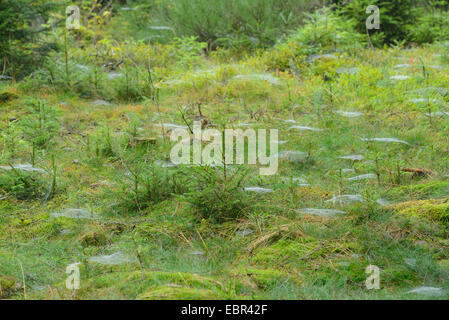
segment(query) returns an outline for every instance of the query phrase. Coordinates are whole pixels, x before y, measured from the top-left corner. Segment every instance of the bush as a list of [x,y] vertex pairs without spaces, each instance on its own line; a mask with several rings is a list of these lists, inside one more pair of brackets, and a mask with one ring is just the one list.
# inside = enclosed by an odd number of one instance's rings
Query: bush
[[[427,43],[431,43],[436,41],[449,40],[449,29],[447,26],[449,19],[449,13],[441,10],[440,11],[432,10],[431,12],[427,12],[418,17],[416,25],[410,25],[408,28],[408,39],[413,42],[420,44]],[[419,24],[419,28],[415,27]]]
[[346,50],[358,50],[363,42],[363,37],[356,32],[356,26],[354,22],[343,18],[333,12],[328,8],[324,8],[314,12],[313,14],[307,14],[304,27],[299,28],[297,32],[290,37],[290,40],[300,44],[305,48],[304,52],[309,54],[339,49]]
[[318,1],[290,0],[281,1],[275,0],[232,0],[228,1],[216,0],[172,0],[161,6],[159,12],[160,20],[170,25],[174,30],[177,36],[196,36],[199,41],[207,43],[209,51],[219,46],[226,47],[267,47],[272,45],[284,34],[289,30],[299,25],[303,12],[315,5]]
[[118,101],[125,101],[129,102],[143,100],[145,97],[149,98],[154,96],[154,87],[152,82],[151,73],[147,73],[142,69],[135,67],[126,66],[123,70],[123,76],[122,76],[113,82],[112,92],[111,95]]
[[141,41],[131,41],[120,44],[112,40],[104,39],[99,42],[96,48],[78,48],[72,37],[68,37],[70,50],[56,51],[52,52],[42,68],[33,73],[21,86],[23,90],[32,90],[38,87],[41,91],[44,87],[49,91],[64,92],[87,98],[104,99],[108,101],[128,102],[149,99],[155,99],[157,95],[157,89],[155,85],[170,68],[189,68],[194,66],[200,56],[204,44],[197,42],[192,38],[176,39],[169,44],[155,46],[151,46]]
[[[88,138],[88,147],[89,151],[93,151],[95,156],[95,161],[99,161],[101,157],[113,159],[116,159],[117,157],[116,147],[111,136],[111,129],[106,126],[101,126],[93,135],[92,139],[90,135]],[[93,156],[89,153],[88,151],[88,155]],[[92,147],[93,150],[91,150],[91,143]]]
[[58,110],[54,107],[48,106],[45,101],[32,99],[27,102],[29,113],[23,120],[18,123],[24,135],[25,139],[29,141],[35,148],[48,148],[51,142],[59,132],[60,128],[58,121]]
[[157,7],[156,1],[141,0],[135,1],[128,0],[122,2],[126,2],[126,7],[131,7],[135,10],[123,10],[122,8],[123,4],[117,3],[117,1],[111,1],[113,4],[113,14],[114,18],[106,25],[105,31],[106,37],[113,38],[120,42],[129,40],[131,38],[141,40],[167,40],[166,34],[169,36],[174,34],[169,30],[163,30],[163,32],[151,29],[152,20]]
[[216,222],[223,222],[243,217],[245,214],[245,210],[251,207],[251,199],[248,194],[243,191],[242,183],[248,174],[247,170],[240,168],[232,174],[226,175],[226,171],[219,171],[209,167],[202,167],[198,168],[192,168],[189,175],[194,177],[197,184],[192,192],[186,194],[185,199],[191,206],[194,212],[199,219],[209,219]]
[[45,55],[53,46],[53,44],[42,41],[41,35],[44,28],[40,25],[47,21],[50,10],[55,6],[54,2],[43,0],[1,0],[0,5],[0,57],[4,63],[2,63],[8,73],[15,78],[20,78],[29,73],[35,68],[40,65]]
[[22,170],[16,169],[8,170],[0,169],[0,188],[4,193],[11,194],[19,200],[25,200],[42,199],[48,191],[45,186],[45,181],[40,177],[41,173],[33,172],[27,172]]
[[417,11],[415,9],[416,1],[412,0],[355,0],[342,5],[339,11],[341,15],[347,19],[355,22],[357,32],[361,34],[366,34],[366,21],[369,16],[366,12],[367,7],[371,5],[377,6],[380,11],[380,30],[370,30],[369,32],[373,40],[373,44],[380,45],[384,43],[391,44],[397,42],[407,40],[407,34],[408,26],[416,26]]
[[117,201],[112,208],[122,214],[127,215],[142,211],[151,206],[171,198],[175,194],[182,194],[185,190],[185,182],[182,175],[176,170],[172,171],[167,168],[163,168],[153,163],[147,163],[143,161],[132,167],[126,164],[127,174],[118,176],[119,189],[111,189],[113,197]]
[[306,14],[305,24],[292,34],[284,41],[279,43],[275,47],[264,54],[265,63],[272,69],[286,70],[290,68],[294,65],[297,66],[309,55],[324,52],[334,51],[337,49],[342,49],[349,52],[358,50],[365,45],[366,41],[364,36],[355,32],[355,25],[354,21],[348,20],[331,11],[327,7],[314,12],[313,14]]

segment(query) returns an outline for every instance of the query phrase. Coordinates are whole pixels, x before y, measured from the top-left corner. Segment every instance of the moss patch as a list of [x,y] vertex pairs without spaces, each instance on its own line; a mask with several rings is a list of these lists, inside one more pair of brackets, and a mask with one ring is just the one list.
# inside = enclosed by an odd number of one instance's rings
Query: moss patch
[[0,93],[0,104],[3,103],[19,98],[19,96],[17,94],[7,91]]
[[229,272],[232,278],[236,279],[237,283],[244,287],[256,289],[257,288],[266,289],[280,282],[292,282],[298,285],[302,284],[299,276],[295,275],[279,270],[267,268],[268,269],[254,268],[236,268]]
[[446,196],[449,192],[449,182],[441,181],[433,181],[427,183],[412,185],[396,187],[389,192],[389,196],[393,199],[408,200],[414,199],[419,200],[427,199],[431,197],[436,198]]
[[[219,293],[222,289],[222,284],[218,281],[211,278],[192,273],[182,272],[145,271],[134,271],[132,272],[116,272],[104,275],[93,279],[89,286],[99,290],[103,291],[105,296],[108,296],[109,292],[120,292],[122,298],[133,299],[141,296],[152,297],[151,292],[167,287],[171,289],[184,288],[203,290],[208,290]],[[164,291],[160,293],[162,298],[163,294],[168,293]]]
[[398,214],[408,216],[414,217],[425,218],[435,221],[442,222],[446,225],[449,221],[449,198],[445,199],[437,200],[425,200],[404,202],[391,206]]
[[120,226],[112,224],[107,226],[101,225],[89,225],[82,233],[79,238],[79,242],[84,246],[102,246],[106,245],[111,237],[116,233],[120,233],[122,230]]
[[449,270],[449,259],[446,259],[438,261],[438,265],[443,269],[445,269]]
[[312,255],[315,256],[319,255],[318,249],[320,245],[320,242],[303,239],[300,239],[296,241],[281,239],[275,244],[271,246],[261,249],[253,258],[254,262],[270,264],[275,263],[281,263],[284,261],[291,261],[299,259],[304,258],[312,252],[316,252]]
[[9,296],[18,286],[18,282],[15,278],[7,276],[0,276],[0,298],[4,298]]
[[162,286],[150,290],[139,296],[138,299],[149,300],[213,300],[220,299],[220,296],[213,291],[208,289],[204,289],[184,287]]

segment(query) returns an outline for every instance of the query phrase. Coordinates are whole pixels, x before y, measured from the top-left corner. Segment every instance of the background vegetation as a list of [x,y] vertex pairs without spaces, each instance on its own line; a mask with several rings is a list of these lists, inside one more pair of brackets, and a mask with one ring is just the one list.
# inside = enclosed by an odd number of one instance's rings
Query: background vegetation
[[[0,298],[37,299],[350,299],[445,299],[449,298],[448,203],[449,180],[448,117],[449,90],[448,1],[374,1],[174,0],[98,0],[58,1],[0,0]],[[206,128],[279,128],[279,172],[271,177],[258,176],[258,166],[177,166],[170,162],[170,131],[179,126],[186,128],[199,119]],[[381,30],[365,30],[366,5],[377,4],[381,13]],[[66,266],[78,262],[81,272],[81,290],[66,289]],[[365,267],[376,264],[381,270],[381,290],[367,291]],[[81,29],[68,31],[65,26],[67,5],[78,5],[81,11]]]

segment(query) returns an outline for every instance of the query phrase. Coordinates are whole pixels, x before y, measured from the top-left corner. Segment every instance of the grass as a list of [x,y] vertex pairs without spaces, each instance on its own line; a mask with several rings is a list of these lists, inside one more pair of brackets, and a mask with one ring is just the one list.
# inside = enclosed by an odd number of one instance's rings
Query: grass
[[[32,184],[16,193],[9,183],[12,172],[0,168],[0,213],[0,278],[2,298],[31,299],[425,299],[430,297],[406,292],[421,285],[443,288],[443,294],[434,298],[449,298],[447,213],[448,159],[448,117],[443,115],[427,116],[428,112],[447,111],[448,65],[437,56],[446,52],[442,45],[411,49],[362,50],[352,54],[338,53],[338,57],[300,63],[300,80],[288,71],[273,71],[258,53],[227,63],[219,56],[228,54],[225,49],[207,57],[197,56],[193,64],[168,71],[155,85],[159,91],[158,99],[103,105],[66,93],[42,90],[38,92],[24,90],[21,84],[1,84],[0,91],[14,93],[14,98],[0,101],[0,165],[32,163],[51,172],[53,155],[57,169],[56,184],[59,191],[47,200],[39,188],[51,188],[54,174],[31,173],[39,183],[34,190]],[[167,132],[158,127],[160,123],[184,124],[179,107],[199,104],[208,122],[220,127],[237,128],[240,123],[251,123],[254,128],[279,128],[279,140],[288,140],[279,151],[307,151],[307,158],[297,162],[281,159],[277,176],[260,177],[256,167],[246,167],[251,173],[240,182],[243,187],[259,186],[274,189],[273,193],[255,196],[242,194],[240,184],[228,186],[220,201],[214,201],[213,193],[227,186],[220,167],[208,178],[220,180],[223,185],[196,179],[199,169],[153,166],[167,161],[171,146]],[[51,117],[42,124],[35,123],[33,135],[26,135],[23,126],[44,109],[28,109],[29,97],[45,102]],[[66,266],[80,261],[81,289],[73,292],[65,288]],[[101,265],[88,259],[94,256],[112,254],[117,252],[131,256],[133,262],[116,265]],[[365,269],[369,264],[381,268],[381,290],[367,291]],[[297,213],[303,208],[323,208],[343,210],[348,214],[331,218]],[[67,208],[84,209],[94,214],[94,219],[77,219],[50,215]],[[365,202],[344,204],[326,202],[337,195],[360,195]],[[291,130],[287,119],[294,119],[298,125],[324,129],[318,132]],[[442,90],[430,90],[426,97],[440,102],[419,104],[410,100],[423,98],[422,90],[430,87]],[[360,138],[397,138],[408,144],[366,141]],[[277,81],[258,80],[254,77],[234,78],[239,75],[271,74]],[[336,69],[358,67],[356,74],[338,74]],[[348,118],[336,111],[363,112],[360,117]],[[373,179],[347,180],[364,174],[375,174]],[[303,178],[310,186],[298,186],[292,178]],[[363,155],[363,160],[346,160],[340,156]],[[404,81],[390,80],[396,74],[409,75]],[[233,219],[209,219],[218,213]],[[194,107],[188,115],[192,119],[199,115]],[[378,204],[379,199],[389,200],[389,207]],[[394,66],[402,63],[410,64],[405,70]],[[40,141],[39,148],[33,148],[33,140]]]

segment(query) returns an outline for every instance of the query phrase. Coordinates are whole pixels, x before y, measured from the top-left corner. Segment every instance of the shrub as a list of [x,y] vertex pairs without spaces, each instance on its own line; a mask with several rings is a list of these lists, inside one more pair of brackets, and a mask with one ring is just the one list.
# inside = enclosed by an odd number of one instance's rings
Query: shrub
[[44,0],[1,0],[0,5],[0,56],[3,62],[3,65],[13,78],[21,77],[30,72],[37,66],[41,64],[42,59],[53,46],[53,44],[42,41],[41,32],[45,29],[41,26],[48,18],[49,12],[56,5],[52,2]]
[[209,219],[216,222],[222,222],[243,217],[245,214],[245,210],[251,207],[251,198],[243,191],[242,182],[248,174],[247,170],[240,168],[231,174],[226,173],[226,165],[221,172],[213,168],[209,167],[192,168],[189,175],[194,177],[197,184],[194,186],[193,191],[185,195],[185,199],[191,206],[194,212],[199,219]]
[[264,54],[265,63],[272,69],[276,69],[285,70],[295,65],[295,68],[299,64],[309,55],[329,51],[334,51],[337,49],[343,49],[349,52],[358,50],[365,45],[364,36],[355,32],[355,23],[352,21],[339,16],[328,8],[324,8],[314,12],[313,14],[306,14],[305,24],[289,36],[286,40],[279,43],[272,49],[268,51]]
[[145,83],[145,80],[143,79],[144,75],[138,68],[132,68],[128,66],[124,68],[123,76],[113,82],[112,94],[116,100],[121,101],[125,101],[129,102],[134,101],[138,101],[142,99],[146,96],[152,96],[151,89],[151,83]]
[[209,51],[219,46],[228,47],[239,46],[254,47],[266,47],[271,45],[288,30],[298,26],[301,20],[301,14],[318,2],[316,1],[290,0],[283,1],[271,0],[233,0],[229,1],[215,0],[172,0],[161,6],[159,13],[160,19],[173,27],[177,36],[196,36],[200,42],[207,42]]
[[301,44],[307,49],[304,49],[306,53],[317,53],[321,51],[340,49],[346,50],[351,49],[357,50],[362,43],[363,45],[363,37],[358,34],[355,29],[356,25],[353,21],[342,18],[333,12],[328,8],[325,7],[310,14],[306,14],[306,22],[304,27],[299,28],[297,32],[290,37],[290,41],[294,41]]
[[45,101],[32,99],[27,102],[29,113],[23,120],[18,123],[23,133],[26,140],[27,140],[35,147],[44,149],[48,147],[54,138],[59,132],[60,126],[57,120],[58,118],[58,110],[54,107],[48,106]]
[[185,67],[189,64],[193,65],[203,45],[191,39],[175,39],[174,43],[158,46],[150,46],[140,41],[132,41],[122,44],[106,39],[100,41],[95,49],[89,48],[78,48],[73,39],[68,37],[67,41],[71,43],[60,52],[56,51],[52,52],[42,68],[33,73],[22,86],[23,89],[45,88],[50,91],[70,93],[85,98],[94,98],[129,102],[153,98],[157,95],[157,90],[154,85],[160,78],[160,73],[177,63]]
[[409,0],[354,0],[342,5],[339,11],[344,18],[355,22],[357,33],[366,34],[366,20],[369,16],[366,12],[367,6],[374,5],[378,7],[380,11],[380,30],[370,30],[369,32],[373,39],[373,44],[380,45],[384,43],[391,44],[398,41],[402,41],[407,39],[407,34],[408,26],[416,26],[417,11],[414,9],[417,1]]
[[[416,25],[410,25],[408,28],[408,39],[413,42],[420,44],[427,43],[431,43],[436,41],[449,40],[449,30],[447,27],[447,23],[449,20],[449,13],[441,10],[433,10],[423,14],[417,18],[417,22]],[[415,27],[419,24],[419,28]]]
[[172,30],[155,30],[151,28],[154,13],[157,9],[156,1],[141,0],[139,1],[133,1],[127,0],[127,7],[132,6],[134,10],[122,10],[122,4],[113,2],[113,6],[116,6],[113,11],[114,18],[106,25],[105,32],[106,36],[121,41],[125,41],[132,37],[139,40],[156,40],[159,42],[167,40],[169,36],[173,36]]
[[8,170],[0,169],[0,190],[15,197],[19,200],[23,200],[42,199],[47,192],[44,179],[41,178],[41,173],[35,172],[29,172],[17,169]]
[[111,190],[111,193],[117,202],[114,204],[113,209],[124,215],[133,214],[142,211],[151,206],[171,198],[175,194],[182,194],[185,190],[185,182],[182,175],[176,170],[169,170],[153,163],[141,162],[133,161],[138,163],[134,165],[125,165],[127,172],[125,175],[118,175],[119,188]]
[[[42,68],[34,73],[29,79],[31,87],[38,86],[38,83],[43,84],[57,92],[68,92],[85,98],[89,98],[103,96],[104,90],[104,82],[105,78],[104,71],[98,63],[91,58],[90,65],[83,64],[73,59],[72,54],[68,48],[74,45],[74,42],[70,43],[74,39],[65,39],[63,51],[54,51],[50,53]],[[91,55],[95,56],[99,52],[95,52]]]
[[[111,136],[111,130],[107,126],[103,126],[96,131],[94,135],[92,141],[89,137],[89,144],[93,144],[95,155],[95,160],[99,160],[101,157],[108,158],[116,158],[117,154],[116,149]],[[90,150],[90,145],[89,148]]]

